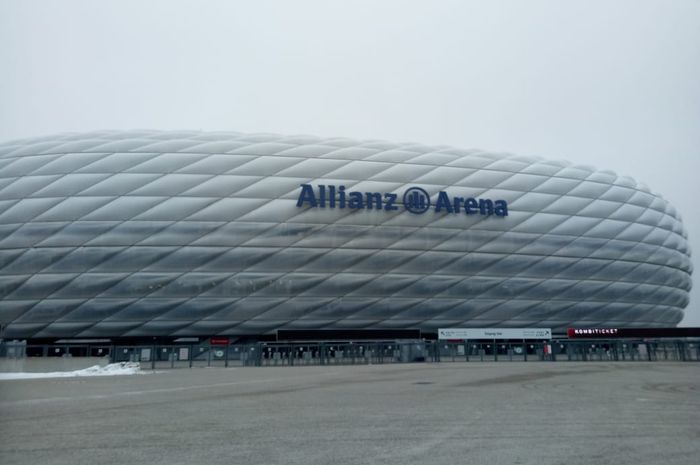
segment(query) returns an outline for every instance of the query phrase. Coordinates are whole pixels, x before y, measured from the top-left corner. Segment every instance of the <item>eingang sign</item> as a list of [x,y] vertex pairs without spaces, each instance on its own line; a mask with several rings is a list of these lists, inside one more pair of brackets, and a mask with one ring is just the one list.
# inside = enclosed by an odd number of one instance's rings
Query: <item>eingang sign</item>
[[458,340],[495,339],[534,339],[541,340],[546,339],[548,340],[552,338],[551,328],[447,328],[438,330],[438,339]]

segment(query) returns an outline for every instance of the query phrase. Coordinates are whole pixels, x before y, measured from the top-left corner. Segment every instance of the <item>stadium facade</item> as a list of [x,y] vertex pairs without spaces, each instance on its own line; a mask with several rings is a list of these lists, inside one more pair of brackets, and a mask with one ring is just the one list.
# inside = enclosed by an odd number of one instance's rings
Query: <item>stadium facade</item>
[[622,327],[674,326],[682,319],[691,286],[691,266],[685,229],[673,206],[630,178],[565,162],[417,144],[261,134],[138,131],[103,131],[19,140],[0,144],[0,321],[5,338],[67,338],[265,335],[280,329],[413,329],[436,333],[438,327]]

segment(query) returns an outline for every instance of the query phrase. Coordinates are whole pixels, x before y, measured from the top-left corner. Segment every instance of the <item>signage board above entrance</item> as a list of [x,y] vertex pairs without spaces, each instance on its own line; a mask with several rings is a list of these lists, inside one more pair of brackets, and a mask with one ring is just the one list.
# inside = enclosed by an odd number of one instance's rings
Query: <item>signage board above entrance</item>
[[535,339],[539,340],[552,338],[551,328],[444,328],[438,330],[438,339],[459,340],[494,339]]
[[632,328],[614,328],[616,327],[597,328],[568,328],[567,332],[568,338],[582,338],[593,339],[598,338],[602,339],[615,338],[671,338],[700,337],[700,328],[696,327],[666,328],[662,327]]

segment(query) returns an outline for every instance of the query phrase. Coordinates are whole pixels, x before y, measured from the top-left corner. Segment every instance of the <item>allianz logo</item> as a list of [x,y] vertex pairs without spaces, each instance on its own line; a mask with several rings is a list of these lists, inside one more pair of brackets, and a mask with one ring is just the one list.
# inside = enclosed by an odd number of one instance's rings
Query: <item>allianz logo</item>
[[433,204],[427,191],[419,187],[410,187],[405,190],[401,198],[395,193],[347,191],[345,186],[327,185],[320,184],[315,186],[308,184],[301,184],[301,190],[296,203],[297,207],[382,210],[387,211],[395,211],[401,208],[413,214],[422,214],[432,209],[436,213],[444,212],[452,214],[481,215],[503,217],[508,216],[508,207],[506,200],[497,200],[478,198],[450,196],[444,191],[439,192]]

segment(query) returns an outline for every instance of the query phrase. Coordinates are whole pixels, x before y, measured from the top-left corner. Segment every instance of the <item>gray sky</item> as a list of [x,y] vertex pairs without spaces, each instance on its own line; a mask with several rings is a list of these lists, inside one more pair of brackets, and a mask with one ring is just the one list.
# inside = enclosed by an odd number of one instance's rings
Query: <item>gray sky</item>
[[0,140],[68,131],[135,128],[225,130],[413,141],[561,159],[615,171],[643,182],[672,202],[683,215],[694,252],[695,286],[683,325],[700,326],[700,210],[696,203],[700,193],[700,5],[698,0],[558,1],[320,1],[114,1],[0,1]]

